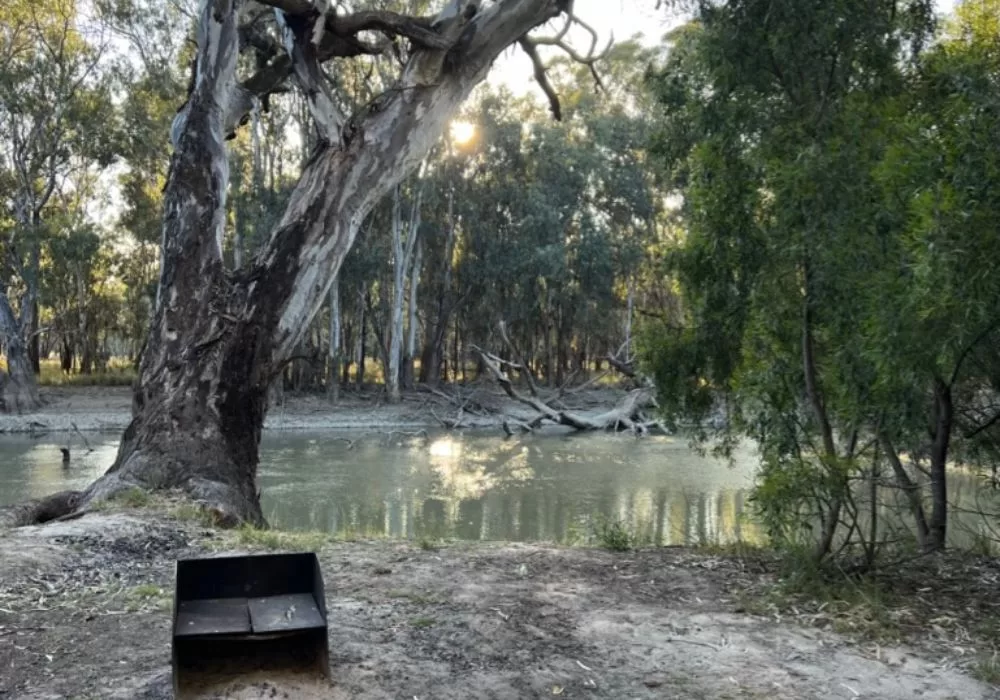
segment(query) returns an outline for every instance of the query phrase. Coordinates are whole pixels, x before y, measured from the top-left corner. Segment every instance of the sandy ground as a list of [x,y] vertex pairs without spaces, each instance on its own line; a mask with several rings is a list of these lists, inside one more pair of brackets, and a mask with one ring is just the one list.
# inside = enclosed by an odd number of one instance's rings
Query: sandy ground
[[[997,698],[1000,694],[939,659],[926,658],[909,648],[881,648],[874,654],[827,630],[811,629],[740,613],[739,590],[753,578],[737,561],[678,549],[664,549],[618,554],[595,550],[509,545],[457,544],[429,550],[403,542],[324,543],[319,551],[328,591],[331,684],[310,690],[274,676],[252,678],[209,696],[230,698],[303,697],[375,699],[566,698],[800,699],[855,698],[953,700]],[[205,529],[195,523],[102,512],[74,520],[0,534],[0,698],[99,698],[146,699],[170,697],[170,616],[174,559],[179,557],[246,549],[237,535]]]
[[[375,392],[362,395],[348,393],[334,406],[324,396],[305,394],[287,394],[284,404],[271,408],[265,424],[267,430],[311,430],[334,429],[355,430],[373,428],[415,429],[442,426],[436,415],[444,419],[454,419],[455,410],[431,393],[421,391],[406,394],[401,404],[389,405]],[[0,433],[33,433],[81,431],[88,432],[121,432],[127,427],[131,414],[132,390],[126,387],[65,387],[41,389],[44,406],[37,412],[14,415],[0,414]],[[492,387],[483,387],[480,391],[484,398],[499,405],[507,405],[515,415],[523,410],[511,405]],[[479,417],[466,413],[463,420],[471,427],[489,427],[499,424],[495,418]]]

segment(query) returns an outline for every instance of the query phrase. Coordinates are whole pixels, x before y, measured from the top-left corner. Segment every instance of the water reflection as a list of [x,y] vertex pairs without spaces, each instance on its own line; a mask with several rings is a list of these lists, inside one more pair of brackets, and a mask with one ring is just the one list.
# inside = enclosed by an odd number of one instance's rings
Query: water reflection
[[[507,440],[491,434],[441,434],[418,438],[347,435],[330,432],[267,434],[261,452],[261,481],[265,514],[273,525],[284,528],[323,530],[345,536],[592,543],[596,521],[620,521],[643,542],[662,545],[759,541],[761,532],[747,516],[754,456],[750,449],[737,454],[734,466],[694,453],[683,438],[634,438],[596,433],[569,437],[530,437]],[[12,503],[70,488],[81,489],[106,470],[116,456],[117,436],[91,436],[92,453],[69,436],[0,437],[0,504]],[[1000,539],[1000,495],[983,487],[979,476],[956,469],[949,476],[950,515],[949,540],[964,547],[982,538]],[[887,489],[879,493],[879,520],[884,529],[910,524],[900,496]],[[70,468],[63,469],[59,449],[69,440],[74,453]],[[869,506],[862,488],[857,503],[863,513]]]
[[261,454],[267,465],[262,476],[265,516],[277,526],[298,529],[320,529],[346,536],[371,536],[578,543],[593,541],[596,521],[621,521],[644,542],[663,545],[729,541],[757,534],[745,524],[746,489],[750,486],[750,453],[740,455],[734,467],[693,453],[682,439],[655,438],[639,441],[615,435],[593,435],[561,438],[543,437],[509,440],[490,435],[446,435],[398,440],[389,445],[375,437],[352,445],[328,436],[268,436]]

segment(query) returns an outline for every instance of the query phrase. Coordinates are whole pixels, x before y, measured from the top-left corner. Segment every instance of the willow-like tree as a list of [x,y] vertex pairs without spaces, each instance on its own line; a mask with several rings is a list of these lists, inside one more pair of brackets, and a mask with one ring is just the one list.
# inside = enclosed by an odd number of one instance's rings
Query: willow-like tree
[[[232,521],[263,522],[256,483],[259,445],[269,383],[284,367],[323,300],[366,215],[426,154],[474,86],[485,78],[493,61],[511,44],[535,45],[528,31],[564,13],[572,21],[572,0],[499,0],[482,8],[471,0],[453,0],[434,18],[370,9],[349,13],[305,0],[204,0],[198,17],[197,50],[190,92],[171,129],[174,152],[164,195],[162,257],[157,302],[134,396],[133,415],[112,468],[73,503],[78,506],[136,485],[147,488],[181,488]],[[304,169],[282,217],[256,258],[237,271],[227,270],[223,255],[228,169],[226,141],[266,95],[285,86],[287,80],[297,84],[307,99],[319,134],[318,145]],[[351,116],[341,108],[327,73],[336,76],[349,59],[390,52],[402,65],[391,87]],[[243,79],[236,70],[241,50],[255,53],[259,72]],[[548,41],[561,43],[563,34]]]

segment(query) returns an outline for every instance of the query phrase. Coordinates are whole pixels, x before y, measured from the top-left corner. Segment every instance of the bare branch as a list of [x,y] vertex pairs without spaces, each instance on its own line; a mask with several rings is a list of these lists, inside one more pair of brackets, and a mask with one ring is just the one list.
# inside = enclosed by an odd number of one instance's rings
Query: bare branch
[[[410,39],[417,47],[445,50],[452,44],[432,28],[433,19],[426,17],[416,17],[383,10],[367,10],[340,16],[334,8],[324,14],[325,30],[333,33],[342,38],[351,37],[365,30],[377,31],[393,36],[400,36]],[[310,19],[320,14],[315,6],[308,0],[258,0],[261,4],[270,6],[283,12],[287,15]]]
[[559,97],[548,78],[545,67],[538,52],[535,44],[525,37],[519,40],[519,44],[530,59],[533,65],[534,77],[540,88],[546,96],[549,102],[550,110],[555,120],[560,121],[562,118]]
[[[558,48],[573,61],[588,66],[598,88],[603,90],[604,86],[596,69],[596,64],[607,57],[614,42],[613,33],[603,51],[596,52],[599,39],[596,29],[573,14],[572,3],[568,3],[564,11],[566,19],[558,33],[552,36],[542,36],[534,37],[526,35],[519,40],[519,44],[531,60],[536,81],[548,100],[553,117],[557,120],[561,120],[561,109],[558,97],[547,75],[547,66],[543,63],[537,48],[541,46],[552,46]],[[584,54],[573,48],[565,38],[573,25],[580,27],[590,35],[591,41],[588,51]]]
[[373,11],[360,12],[340,17],[335,15],[331,18],[332,30],[340,36],[353,35],[365,30],[375,30],[394,36],[400,36],[410,39],[417,47],[441,50],[448,50],[453,43],[431,28],[432,19],[408,16],[386,11]]
[[308,27],[299,22],[293,23],[286,21],[286,15],[280,10],[275,10],[275,15],[278,25],[281,30],[286,50],[291,59],[294,72],[303,93],[310,112],[323,140],[330,144],[340,144],[340,136],[345,118],[335,101],[329,84],[320,67],[312,40],[312,33],[307,31]]

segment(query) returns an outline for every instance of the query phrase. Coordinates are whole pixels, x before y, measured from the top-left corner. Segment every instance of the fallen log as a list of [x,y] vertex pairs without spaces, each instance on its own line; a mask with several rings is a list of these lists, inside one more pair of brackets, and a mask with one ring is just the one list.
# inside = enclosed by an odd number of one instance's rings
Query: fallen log
[[536,410],[540,414],[530,425],[546,420],[581,431],[588,430],[630,430],[639,434],[647,432],[649,423],[641,418],[643,410],[654,404],[652,393],[644,388],[633,390],[611,410],[592,416],[572,412],[567,410],[559,411],[537,397],[524,395],[515,388],[509,376],[503,369],[504,361],[474,345],[469,348],[477,354],[485,366],[501,388],[510,398]]

